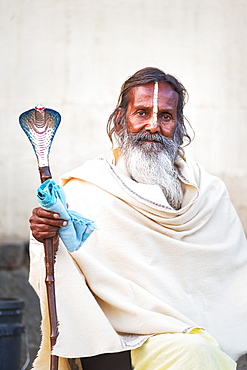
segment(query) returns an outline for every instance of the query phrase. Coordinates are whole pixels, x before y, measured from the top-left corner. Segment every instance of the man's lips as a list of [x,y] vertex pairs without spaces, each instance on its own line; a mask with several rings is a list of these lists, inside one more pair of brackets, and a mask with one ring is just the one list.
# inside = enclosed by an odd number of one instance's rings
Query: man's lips
[[162,143],[160,141],[156,140],[140,139],[142,140],[139,140],[139,142],[143,142],[154,143]]

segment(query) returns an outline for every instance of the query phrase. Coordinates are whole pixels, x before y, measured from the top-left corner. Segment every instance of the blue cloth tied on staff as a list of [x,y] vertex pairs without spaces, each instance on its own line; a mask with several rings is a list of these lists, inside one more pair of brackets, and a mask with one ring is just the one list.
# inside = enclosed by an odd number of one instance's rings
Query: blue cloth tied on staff
[[84,217],[79,213],[75,211],[68,209],[66,205],[66,199],[65,194],[63,188],[50,179],[49,179],[42,183],[37,190],[37,196],[40,206],[46,210],[58,213],[60,215],[60,219],[64,219],[68,222],[67,226],[60,227],[58,233],[69,252],[73,252],[79,249],[86,240],[96,228],[96,226],[93,221]]

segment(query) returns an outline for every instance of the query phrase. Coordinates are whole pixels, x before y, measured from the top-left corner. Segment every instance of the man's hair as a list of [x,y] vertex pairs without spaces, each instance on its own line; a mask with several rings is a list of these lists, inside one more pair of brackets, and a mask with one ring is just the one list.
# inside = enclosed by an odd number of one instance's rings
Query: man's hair
[[[161,70],[157,68],[151,67],[147,67],[140,70],[130,77],[123,83],[117,105],[115,109],[110,116],[108,120],[107,127],[107,133],[112,143],[112,137],[115,132],[115,124],[122,126],[125,118],[129,101],[129,93],[132,88],[138,86],[147,84],[151,82],[165,82],[169,84],[178,94],[178,103],[177,110],[178,124],[176,132],[179,146],[184,143],[184,139],[187,138],[188,144],[192,141],[188,133],[185,125],[185,121],[189,122],[183,114],[183,109],[188,99],[188,94],[184,86],[174,76],[167,74]],[[124,130],[124,127],[120,128]]]

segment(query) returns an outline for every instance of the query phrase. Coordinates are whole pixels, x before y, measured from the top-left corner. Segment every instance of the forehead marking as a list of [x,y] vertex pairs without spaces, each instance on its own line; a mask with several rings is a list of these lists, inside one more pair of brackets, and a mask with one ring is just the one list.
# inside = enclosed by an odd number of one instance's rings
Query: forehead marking
[[158,106],[158,92],[159,88],[158,86],[158,82],[157,80],[154,84],[153,102],[153,123],[156,124],[157,122]]

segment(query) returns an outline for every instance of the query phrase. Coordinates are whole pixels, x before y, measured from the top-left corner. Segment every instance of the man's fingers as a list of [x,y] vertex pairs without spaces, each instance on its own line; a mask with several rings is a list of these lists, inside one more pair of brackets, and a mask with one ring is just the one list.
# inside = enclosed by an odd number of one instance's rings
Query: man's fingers
[[33,209],[33,216],[36,216],[42,218],[55,219],[57,219],[61,216],[57,213],[53,213],[55,212],[48,211],[40,207]]
[[35,226],[40,225],[44,226],[47,225],[59,227],[68,225],[66,220],[59,219],[60,215],[56,213],[42,209],[44,208],[38,207],[33,210],[32,215],[29,220],[30,224]]
[[43,218],[41,217],[38,218],[34,216],[31,216],[29,220],[31,229],[33,224],[34,225],[37,227],[41,226],[45,231],[47,226],[56,227],[56,228],[65,226],[67,225],[67,221],[66,220],[58,219]]

